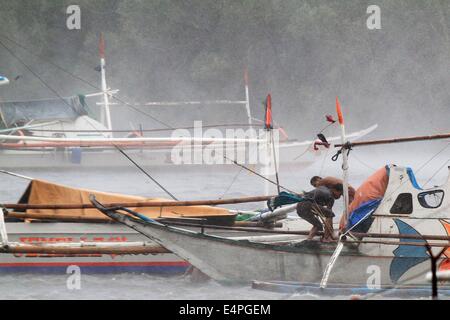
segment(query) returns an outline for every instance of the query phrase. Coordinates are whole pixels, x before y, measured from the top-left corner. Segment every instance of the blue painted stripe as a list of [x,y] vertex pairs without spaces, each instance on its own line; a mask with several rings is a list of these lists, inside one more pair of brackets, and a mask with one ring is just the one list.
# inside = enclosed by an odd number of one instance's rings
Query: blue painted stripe
[[[188,266],[81,266],[80,268],[82,273],[89,274],[119,273],[124,273],[128,272],[133,273],[143,273],[167,275],[183,274],[187,270]],[[2,266],[0,269],[0,273],[42,273],[65,274],[68,266]],[[76,266],[76,263],[72,264]]]

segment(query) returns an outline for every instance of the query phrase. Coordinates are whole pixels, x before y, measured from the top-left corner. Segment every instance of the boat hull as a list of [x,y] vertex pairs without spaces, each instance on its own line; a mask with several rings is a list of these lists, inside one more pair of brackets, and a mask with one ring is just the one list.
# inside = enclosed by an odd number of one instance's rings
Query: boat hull
[[[18,253],[14,254],[6,253],[0,253],[0,273],[66,273],[69,266],[79,266],[82,273],[115,273],[128,272],[170,275],[183,274],[191,265],[178,256],[172,253],[143,254],[131,255],[103,254],[82,254],[76,255],[70,254]],[[121,244],[133,242],[152,242],[145,236],[121,224],[66,223],[41,223],[7,222],[6,227],[9,242],[31,245],[50,244],[54,245],[71,243],[92,242],[100,243],[104,242]],[[242,235],[242,232],[237,232],[225,230],[218,230],[214,233],[221,236],[233,237],[237,234]],[[198,230],[200,228],[192,228]]]
[[[104,254],[88,254],[72,255],[24,253],[17,254],[1,253],[0,258],[0,273],[18,273],[22,272],[31,273],[66,273],[69,266],[78,266],[82,273],[111,273],[130,272],[168,275],[183,274],[189,266],[187,262],[172,253],[126,255]],[[8,231],[8,241],[32,245],[45,244],[61,244],[69,242],[86,242],[90,241],[114,243],[137,242],[148,241],[145,237],[134,231],[119,225],[75,223],[16,223],[7,223],[6,227]]]
[[[293,246],[258,243],[245,240],[238,241],[231,239],[204,234],[158,224],[144,222],[115,213],[108,212],[109,215],[150,238],[187,261],[215,280],[222,282],[232,282],[249,283],[254,280],[267,281],[294,281],[302,283],[320,283],[326,268],[335,249],[335,244],[324,244],[317,241],[301,243]],[[328,283],[335,285],[355,285],[367,287],[418,286],[430,286],[425,277],[425,273],[430,270],[430,263],[426,260],[416,264],[417,257],[397,257],[395,261],[393,256],[379,256],[362,254],[356,247],[345,247],[336,262],[329,277]],[[393,274],[405,266],[409,267],[401,277],[393,279]]]
[[[5,168],[41,168],[58,167],[62,168],[79,167],[97,167],[101,168],[110,167],[130,167],[130,161],[116,150],[111,148],[88,148],[46,149],[42,149],[24,149],[20,150],[6,149],[0,149],[0,167]],[[226,159],[222,159],[209,163],[206,161],[195,162],[191,161],[178,162],[172,159],[172,148],[158,149],[128,149],[124,148],[125,153],[139,164],[145,166],[180,166],[188,168],[203,167],[226,167],[235,168],[235,165],[231,162],[226,163]],[[293,164],[306,167],[312,164],[321,153],[306,152],[305,146],[299,147],[294,145],[280,148],[279,154],[280,164]],[[250,165],[256,165],[247,161],[239,161],[240,163]],[[298,159],[295,158],[302,153],[306,154]]]

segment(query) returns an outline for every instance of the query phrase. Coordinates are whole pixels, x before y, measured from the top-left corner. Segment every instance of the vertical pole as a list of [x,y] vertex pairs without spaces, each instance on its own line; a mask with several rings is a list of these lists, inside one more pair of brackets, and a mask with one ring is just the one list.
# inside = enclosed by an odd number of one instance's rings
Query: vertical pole
[[[264,172],[264,176],[268,179],[270,179],[271,171],[270,164],[271,166],[271,157],[270,138],[269,131],[266,130],[266,136],[265,134],[266,139],[265,148],[265,154],[266,158],[265,159]],[[267,196],[271,194],[270,191],[270,184],[268,180],[265,180],[264,196],[265,195]]]
[[435,257],[430,248],[431,259],[431,263],[432,281],[432,298],[433,300],[437,300],[438,298],[438,288],[437,273],[436,275],[437,270],[437,266],[436,266],[438,258]]
[[336,109],[341,129],[341,140],[343,145],[342,152],[342,157],[343,161],[342,165],[343,175],[343,187],[344,209],[344,220],[346,224],[348,217],[349,196],[348,191],[348,158],[347,151],[345,148],[346,141],[345,132],[345,127],[343,115],[339,101],[337,96],[336,99]]
[[428,244],[427,243],[426,248],[430,257],[431,267],[431,271],[432,279],[431,277],[432,289],[432,293],[431,297],[433,301],[438,299],[438,286],[437,269],[437,265],[438,261],[442,255],[447,249],[448,247],[443,248],[437,255],[436,254],[435,256],[430,245]]
[[0,228],[1,242],[3,247],[8,246],[8,239],[7,234],[6,227],[4,219],[4,208],[0,208]]
[[248,74],[248,70],[249,69],[245,68],[244,75],[245,89],[245,93],[246,103],[245,105],[247,113],[248,120],[248,124],[249,124],[251,130],[253,131],[252,122],[251,109],[250,111],[249,95]]
[[[348,220],[348,174],[348,168],[347,155],[345,147],[346,140],[345,135],[345,129],[344,120],[341,108],[339,102],[338,97],[336,97],[336,109],[339,121],[341,128],[341,138],[343,146],[342,148],[343,162],[342,166],[343,172],[343,186],[344,208],[344,213],[343,215],[345,223],[345,226]],[[323,274],[322,279],[320,285],[321,288],[325,288],[327,286],[328,280],[335,263],[337,260],[343,248],[343,244],[342,240],[344,235],[343,233],[339,238],[338,243],[335,250],[328,263]]]
[[112,130],[112,126],[111,119],[109,104],[109,98],[107,92],[106,76],[105,67],[105,47],[103,35],[102,33],[100,36],[99,52],[100,54],[101,80],[101,87],[103,94],[103,106],[105,121],[106,126],[108,130]]
[[273,127],[270,131],[271,139],[272,152],[274,169],[276,179],[277,187],[277,191],[279,195],[281,191],[280,186],[278,170],[277,157],[276,149],[275,148],[273,132]]

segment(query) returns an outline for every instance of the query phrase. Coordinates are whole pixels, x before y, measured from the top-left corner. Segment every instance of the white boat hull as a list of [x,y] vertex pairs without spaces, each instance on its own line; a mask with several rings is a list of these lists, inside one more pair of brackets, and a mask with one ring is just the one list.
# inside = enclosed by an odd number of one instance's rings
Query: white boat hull
[[[2,253],[0,257],[0,273],[38,272],[49,273],[65,273],[69,266],[79,266],[82,273],[103,273],[130,272],[164,274],[181,274],[185,272],[189,264],[177,256],[171,253],[154,254],[124,255],[101,254],[75,255],[38,254],[34,253],[26,254],[10,254]],[[90,241],[101,242],[118,242],[116,243],[147,241],[145,237],[121,225],[74,223],[6,223],[9,241],[32,245]]]

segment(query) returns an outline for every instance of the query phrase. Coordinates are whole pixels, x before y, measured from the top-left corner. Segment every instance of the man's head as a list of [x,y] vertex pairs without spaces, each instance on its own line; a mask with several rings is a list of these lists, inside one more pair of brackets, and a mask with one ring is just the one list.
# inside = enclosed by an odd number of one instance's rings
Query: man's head
[[319,186],[317,184],[322,178],[319,176],[313,176],[310,181],[311,185],[315,187]]
[[340,183],[338,183],[329,188],[332,193],[334,198],[337,199],[339,199],[343,194],[343,185]]

